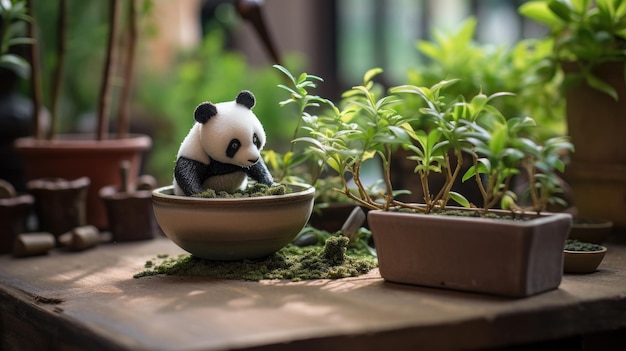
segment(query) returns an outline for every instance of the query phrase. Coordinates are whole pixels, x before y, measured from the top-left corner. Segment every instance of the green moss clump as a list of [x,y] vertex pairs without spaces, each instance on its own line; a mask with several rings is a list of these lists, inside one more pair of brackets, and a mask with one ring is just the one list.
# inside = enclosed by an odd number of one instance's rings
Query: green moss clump
[[567,239],[565,244],[565,248],[563,249],[570,251],[600,251],[604,248],[600,245],[590,243],[582,242],[578,240],[572,239]]
[[208,189],[204,192],[198,194],[194,194],[193,197],[208,198],[243,198],[264,196],[277,195],[283,195],[289,193],[289,189],[285,184],[280,184],[269,186],[259,183],[255,183],[242,190],[237,190],[233,193],[229,193],[225,191],[221,191],[217,192],[212,189]]
[[290,244],[276,253],[261,259],[237,261],[216,261],[199,258],[187,254],[176,257],[167,258],[149,267],[145,271],[135,274],[134,279],[157,274],[210,277],[225,279],[239,279],[257,281],[264,279],[288,279],[295,281],[318,279],[334,279],[357,276],[368,272],[377,265],[375,257],[368,255],[345,255],[349,240],[342,236],[331,236],[326,241],[324,247],[318,246],[300,247]]

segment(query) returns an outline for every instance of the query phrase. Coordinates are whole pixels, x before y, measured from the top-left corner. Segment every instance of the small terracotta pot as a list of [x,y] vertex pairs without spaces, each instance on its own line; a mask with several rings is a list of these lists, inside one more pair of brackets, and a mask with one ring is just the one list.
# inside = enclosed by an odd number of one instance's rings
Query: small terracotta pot
[[90,180],[86,177],[82,177],[74,180],[54,179],[38,179],[27,182],[27,187],[35,198],[35,210],[37,217],[39,230],[51,233],[57,237],[75,227],[86,225],[86,204],[87,192],[90,185]]
[[315,207],[309,220],[309,225],[317,229],[327,231],[331,233],[335,232],[341,229],[343,225],[355,207],[355,203],[349,202],[341,203],[340,201],[335,203],[328,203]]
[[607,251],[607,248],[602,246],[602,249],[597,251],[576,251],[564,250],[564,273],[577,273],[582,274],[595,272],[603,259]]
[[109,227],[112,235],[112,240],[117,242],[153,239],[155,234],[159,232],[159,228],[154,213],[152,201],[152,190],[138,190],[130,192],[121,192],[114,186],[106,186],[101,189],[99,193],[101,198],[104,202],[107,211]]
[[33,204],[34,200],[33,196],[27,194],[9,198],[0,198],[0,221],[0,254],[11,252],[15,238],[20,233],[25,232],[26,224],[26,219]]
[[606,220],[592,219],[574,218],[571,230],[568,238],[577,240],[588,243],[597,244],[602,244],[607,239],[611,232],[613,227],[613,222]]

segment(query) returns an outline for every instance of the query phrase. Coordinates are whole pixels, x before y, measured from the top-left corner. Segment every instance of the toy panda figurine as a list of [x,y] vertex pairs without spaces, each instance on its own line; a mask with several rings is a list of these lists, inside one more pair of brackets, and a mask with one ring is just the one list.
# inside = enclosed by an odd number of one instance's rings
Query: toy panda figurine
[[195,123],[183,141],[178,152],[174,173],[174,194],[189,196],[203,192],[207,189],[231,192],[246,186],[248,176],[260,183],[268,185],[273,184],[273,179],[262,159],[260,153],[266,142],[266,136],[262,125],[255,114],[251,110],[255,104],[255,97],[250,91],[241,91],[234,101],[216,103],[204,102],[197,106],[194,112]]

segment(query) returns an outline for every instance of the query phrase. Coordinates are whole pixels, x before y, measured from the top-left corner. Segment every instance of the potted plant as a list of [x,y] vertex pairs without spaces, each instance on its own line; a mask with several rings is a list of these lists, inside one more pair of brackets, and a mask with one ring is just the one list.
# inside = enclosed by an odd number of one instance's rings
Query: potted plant
[[[116,135],[109,135],[109,118],[112,96],[111,85],[113,66],[115,61],[119,8],[119,0],[112,0],[110,4],[108,26],[109,31],[107,49],[99,96],[97,132],[91,135],[83,134],[56,135],[56,121],[59,111],[58,101],[63,78],[67,18],[66,1],[59,1],[57,56],[56,67],[51,91],[50,128],[46,130],[42,121],[41,84],[41,74],[37,58],[39,54],[36,41],[32,46],[31,61],[33,76],[31,81],[34,106],[35,136],[31,138],[21,138],[16,141],[14,146],[24,160],[27,179],[48,178],[61,178],[71,180],[84,176],[88,177],[91,183],[87,197],[87,223],[92,224],[102,229],[108,226],[105,208],[98,194],[101,187],[112,184],[119,185],[118,169],[120,162],[130,161],[130,178],[133,183],[139,172],[142,153],[151,146],[151,138],[145,135],[130,135],[127,130],[128,126],[129,100],[136,36],[137,35],[135,1],[129,1],[128,17],[129,21],[127,56],[124,61],[124,83],[120,99],[118,115],[118,131]],[[32,1],[27,5],[31,14],[30,33],[34,38],[35,24]]]
[[[388,281],[512,296],[528,296],[558,287],[562,278],[563,247],[572,221],[569,214],[550,214],[542,212],[548,202],[553,200],[559,184],[552,181],[552,173],[564,167],[557,151],[570,150],[572,145],[564,138],[556,138],[541,146],[523,135],[525,130],[536,127],[532,118],[506,118],[491,104],[492,100],[509,94],[495,93],[489,96],[479,93],[469,101],[455,100],[445,94],[445,89],[457,81],[442,81],[429,88],[406,85],[392,88],[379,98],[373,79],[382,70],[374,69],[365,74],[364,83],[343,93],[342,109],[331,106],[329,114],[308,120],[310,135],[297,139],[308,143],[345,181],[337,191],[369,209],[368,222],[374,236],[381,276]],[[421,204],[402,203],[395,198],[390,174],[392,155],[403,144],[413,152],[408,158],[416,162],[414,170],[423,187],[424,198]],[[361,180],[363,162],[377,156],[382,166],[384,188],[375,198],[367,192]],[[451,191],[452,184],[459,177],[466,181],[476,181],[483,198],[483,208],[450,208],[447,204],[452,200],[466,207],[473,207],[462,194]],[[534,204],[529,208],[520,208],[516,203],[516,195],[509,190],[511,179],[523,169],[532,176],[530,190]],[[405,93],[417,95],[425,102],[425,107],[412,114],[399,114]],[[441,172],[447,181],[441,190],[434,192],[429,189],[428,177]],[[461,175],[464,154],[470,154],[472,167]],[[345,179],[352,178],[357,189],[353,192]],[[503,210],[493,210],[498,204]]]
[[603,259],[607,251],[606,247],[596,244],[584,242],[573,239],[567,239],[564,250],[564,273],[594,273]]
[[626,89],[624,70],[626,62],[626,1],[541,0],[524,3],[519,9],[521,14],[549,28],[548,38],[553,44],[552,54],[546,58],[546,72],[552,72],[547,78],[553,78],[562,83],[565,92],[567,125],[573,143],[585,146],[578,147],[565,176],[572,186],[574,195],[574,202],[580,216],[588,218],[604,218],[612,221],[617,228],[625,228],[626,224],[623,214],[626,210],[626,205],[623,200],[626,195],[626,143],[622,135],[626,127],[626,119],[623,115],[626,105]]

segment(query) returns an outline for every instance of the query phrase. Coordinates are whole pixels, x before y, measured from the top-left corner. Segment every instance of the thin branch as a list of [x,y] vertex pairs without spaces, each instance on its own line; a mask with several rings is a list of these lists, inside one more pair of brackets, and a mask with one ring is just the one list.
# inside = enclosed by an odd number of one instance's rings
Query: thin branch
[[106,139],[108,132],[108,125],[111,101],[111,95],[110,86],[112,75],[113,75],[114,57],[116,53],[114,42],[117,35],[117,24],[118,0],[110,0],[109,21],[109,31],[105,63],[100,93],[100,97],[98,111],[98,120],[97,139],[102,140]]
[[42,102],[41,69],[40,64],[37,35],[34,10],[33,3],[34,5],[34,0],[27,0],[27,8],[31,19],[28,23],[28,36],[34,39],[33,43],[30,46],[30,61],[32,78],[31,79],[31,91],[33,99],[33,111],[34,133],[36,139],[42,139],[44,134],[43,130],[43,124],[41,120],[40,114]]
[[124,71],[122,91],[121,92],[118,116],[118,137],[123,138],[127,136],[129,131],[130,111],[130,98],[132,90],[135,55],[138,32],[136,16],[136,0],[128,0],[128,30],[127,39],[128,39],[126,51]]
[[57,59],[52,89],[51,106],[51,114],[50,127],[47,133],[46,139],[53,139],[56,133],[59,110],[59,100],[62,87],[62,83],[64,68],[64,64],[66,49],[67,12],[67,7],[66,0],[60,0],[58,8],[57,27],[58,27],[57,38]]

